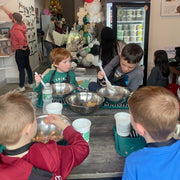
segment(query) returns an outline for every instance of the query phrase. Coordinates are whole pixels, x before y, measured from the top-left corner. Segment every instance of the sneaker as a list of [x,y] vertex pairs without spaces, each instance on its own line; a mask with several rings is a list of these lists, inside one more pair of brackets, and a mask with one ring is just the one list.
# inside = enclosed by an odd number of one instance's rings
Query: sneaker
[[25,84],[25,87],[29,88],[33,88],[33,83],[31,84]]
[[21,92],[25,91],[25,87],[20,87],[16,88],[17,91]]

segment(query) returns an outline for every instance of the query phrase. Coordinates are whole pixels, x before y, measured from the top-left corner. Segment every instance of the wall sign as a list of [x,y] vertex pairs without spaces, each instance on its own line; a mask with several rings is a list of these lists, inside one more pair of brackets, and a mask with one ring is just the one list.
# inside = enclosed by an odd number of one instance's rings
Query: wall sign
[[161,0],[161,16],[180,16],[180,0]]

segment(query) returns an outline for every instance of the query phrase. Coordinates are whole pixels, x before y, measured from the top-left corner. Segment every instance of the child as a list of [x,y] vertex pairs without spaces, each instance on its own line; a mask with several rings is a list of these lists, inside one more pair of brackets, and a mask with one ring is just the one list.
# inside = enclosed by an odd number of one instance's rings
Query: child
[[[142,69],[139,65],[139,61],[140,62],[143,55],[143,51],[141,47],[136,44],[133,43],[125,45],[125,46],[120,54],[120,56],[115,56],[110,62],[110,63],[105,66],[104,70],[110,82],[114,85],[126,87],[129,91],[133,91],[137,89],[141,83],[142,83],[144,74]],[[104,86],[105,81],[103,72],[99,71],[98,74],[98,83],[92,82],[89,85],[89,90],[91,91],[95,91],[99,88],[103,86]]]
[[80,133],[76,132],[72,127],[67,125],[61,118],[60,116],[53,114],[49,115],[45,120],[47,124],[54,124],[56,128],[63,131],[63,137],[67,140],[68,144],[67,146],[63,146],[57,145],[56,141],[50,141],[45,144],[31,141],[37,133],[37,123],[35,115],[35,111],[31,102],[27,97],[19,93],[14,92],[10,92],[0,97],[0,117],[1,121],[0,132],[0,144],[6,146],[6,150],[4,150],[0,155],[0,169],[1,179],[5,180],[14,179],[20,180],[21,179],[51,179],[53,180],[58,179],[65,180],[68,176],[72,168],[80,164],[87,156],[89,152],[89,148],[87,142],[83,138]]
[[179,116],[179,104],[177,99],[170,91],[163,87],[149,86],[145,86],[140,88],[132,94],[128,101],[130,109],[131,119],[131,123],[133,127],[137,132],[139,134],[144,137],[147,143],[146,147],[130,154],[126,159],[123,177],[122,179],[125,180],[129,179],[134,180],[168,180],[172,179],[175,180],[179,180],[180,174],[180,169],[179,165],[180,157],[180,140],[174,140],[173,135]]
[[147,85],[156,86],[160,86],[165,87],[169,84],[169,80],[168,77],[170,73],[170,71],[168,61],[168,57],[166,51],[162,50],[157,50],[156,52],[155,50],[154,57],[154,61],[155,67],[152,68],[150,75],[148,78],[147,83]]
[[[64,48],[55,48],[51,51],[50,56],[50,58],[55,68],[55,70],[50,70],[43,78],[44,83],[51,83],[49,84],[58,83],[70,83],[78,87],[78,84],[76,80],[75,79],[75,75],[74,71],[71,71],[71,55],[69,51],[68,51]],[[34,91],[38,93],[39,93],[37,106],[41,108],[42,108],[43,104],[42,97],[42,93],[43,85],[39,82],[41,82],[41,75],[35,75],[35,82],[33,88]]]

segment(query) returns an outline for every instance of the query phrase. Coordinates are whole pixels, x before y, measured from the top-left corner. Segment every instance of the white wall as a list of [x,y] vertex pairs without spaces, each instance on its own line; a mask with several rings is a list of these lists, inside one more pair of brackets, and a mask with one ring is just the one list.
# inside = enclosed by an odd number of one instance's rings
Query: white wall
[[151,68],[154,66],[153,61],[153,52],[159,49],[164,49],[164,47],[175,46],[173,47],[180,46],[180,16],[170,16],[165,17],[160,15],[161,9],[161,0],[151,0],[151,8],[150,23],[149,42],[148,61],[148,75],[149,75]]

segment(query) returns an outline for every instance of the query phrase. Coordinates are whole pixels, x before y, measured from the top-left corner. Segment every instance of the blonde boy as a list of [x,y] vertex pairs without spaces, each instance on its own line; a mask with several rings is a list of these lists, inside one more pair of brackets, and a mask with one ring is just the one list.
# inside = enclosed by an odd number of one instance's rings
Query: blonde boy
[[167,180],[173,179],[174,180],[179,180],[180,174],[180,168],[179,164],[180,160],[180,140],[173,139],[173,135],[179,116],[179,103],[177,99],[171,92],[166,89],[162,87],[157,87],[147,86],[139,89],[134,92],[128,101],[130,109],[131,118],[131,122],[133,127],[140,135],[144,137],[147,143],[146,147],[131,154],[127,157],[124,170],[123,180]]
[[89,152],[89,148],[87,142],[82,138],[81,134],[75,131],[72,127],[67,125],[61,118],[60,116],[53,114],[48,116],[46,120],[48,124],[53,124],[57,127],[55,128],[63,130],[63,137],[67,140],[68,144],[67,146],[63,146],[57,145],[56,141],[50,141],[46,144],[33,142],[31,140],[36,135],[37,129],[37,124],[35,116],[35,112],[33,106],[31,102],[28,98],[21,94],[14,92],[10,92],[0,97],[0,118],[1,122],[0,129],[0,144],[6,146],[6,150],[3,151],[0,155],[0,179],[5,180],[13,179],[22,180],[28,179],[29,180],[40,180],[49,179],[53,180],[58,179],[65,180],[69,174],[72,168],[80,164],[87,156]]

